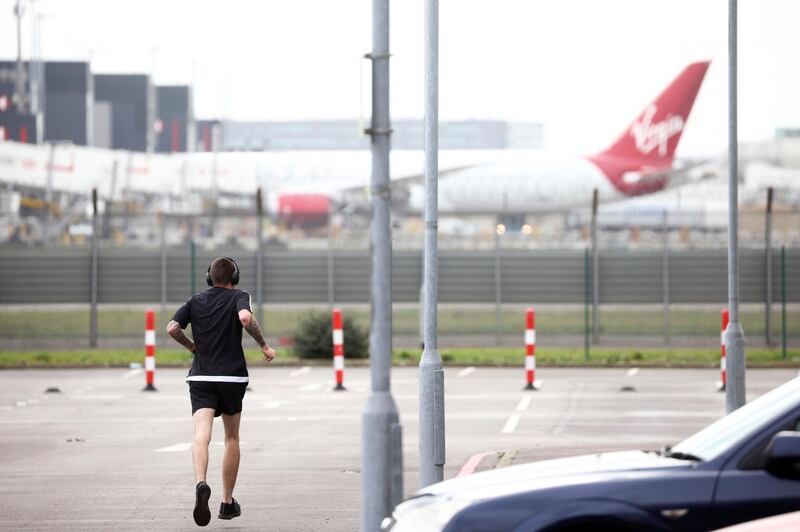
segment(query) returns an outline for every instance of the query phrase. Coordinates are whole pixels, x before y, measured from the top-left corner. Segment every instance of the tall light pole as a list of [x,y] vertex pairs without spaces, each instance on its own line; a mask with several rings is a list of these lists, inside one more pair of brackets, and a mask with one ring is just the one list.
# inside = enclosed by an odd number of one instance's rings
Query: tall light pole
[[389,106],[389,0],[373,0],[373,51],[366,57],[372,60],[372,125],[367,131],[371,136],[372,165],[371,194],[372,211],[371,232],[372,263],[371,296],[372,312],[370,342],[371,390],[362,414],[362,499],[361,532],[378,532],[382,521],[402,498],[402,431],[397,408],[390,391],[391,354],[392,342],[391,247],[389,159],[391,132]]
[[419,416],[420,486],[424,487],[443,480],[443,466],[445,462],[444,377],[442,360],[437,350],[438,256],[438,55],[439,0],[426,0],[425,77],[425,219],[424,284],[424,348],[420,362]]
[[745,341],[743,329],[739,320],[739,272],[738,249],[738,149],[737,126],[737,0],[729,0],[729,68],[728,73],[729,95],[729,180],[728,255],[728,301],[730,320],[725,332],[727,381],[726,390],[726,412],[729,413],[744,405],[746,401],[745,388]]

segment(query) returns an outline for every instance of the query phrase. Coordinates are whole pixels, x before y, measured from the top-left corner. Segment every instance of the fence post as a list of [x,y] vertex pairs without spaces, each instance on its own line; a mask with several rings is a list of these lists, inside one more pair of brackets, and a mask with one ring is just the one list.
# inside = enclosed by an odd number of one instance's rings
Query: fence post
[[782,301],[781,305],[782,309],[782,358],[787,359],[787,328],[786,321],[787,323],[786,304],[786,275],[785,252],[785,245],[781,247],[781,258],[780,256],[781,264],[780,266],[781,270],[781,295]]
[[159,219],[161,223],[160,232],[160,285],[161,297],[160,297],[162,312],[166,312],[167,298],[167,258],[166,235],[166,215],[161,212]]
[[261,324],[265,324],[263,301],[264,301],[263,288],[263,256],[264,252],[263,245],[262,229],[263,221],[263,212],[262,191],[260,187],[256,190],[256,238],[257,242],[256,249],[256,282],[257,306],[258,320]]
[[330,210],[328,216],[327,235],[328,239],[327,246],[327,287],[329,308],[333,308],[335,300],[334,269],[333,243],[332,222]]
[[665,209],[663,215],[662,238],[663,236],[662,272],[663,309],[664,342],[668,346],[671,342],[670,319],[670,295],[669,272],[669,236],[668,213]]
[[196,248],[194,240],[193,231],[193,224],[190,224],[190,230],[192,233],[190,236],[190,287],[192,295],[197,293],[196,280]]
[[500,254],[500,226],[498,225],[495,229],[494,264],[494,285],[495,307],[495,344],[500,346],[501,326],[502,287],[501,259]]
[[765,229],[765,336],[767,346],[771,345],[772,341],[772,322],[771,318],[772,302],[772,283],[772,237],[773,215],[772,211],[773,197],[773,187],[767,188],[767,199]]
[[526,348],[525,359],[526,383],[525,390],[537,390],[535,383],[535,377],[536,363],[535,354],[536,342],[535,319],[535,312],[533,308],[529,308],[526,312],[526,318],[525,341]]
[[334,391],[343,391],[347,389],[343,386],[344,362],[343,326],[342,313],[340,308],[332,308],[332,332],[333,354],[333,362],[335,374],[336,385]]
[[157,391],[154,385],[155,359],[155,346],[156,342],[155,329],[155,313],[153,309],[148,309],[146,312],[145,349],[145,361],[146,387],[141,391]]
[[598,218],[598,190],[595,188],[593,192],[592,206],[591,229],[592,259],[593,259],[592,274],[592,339],[595,344],[599,341],[600,326],[599,307],[599,264],[597,216]]
[[96,349],[98,342],[98,265],[98,206],[97,189],[93,188],[91,193],[92,201],[92,234],[90,243],[91,247],[91,274],[90,327],[90,346]]
[[584,251],[584,358],[587,363],[590,357],[590,313],[589,309],[591,285],[590,268],[590,251],[588,247]]

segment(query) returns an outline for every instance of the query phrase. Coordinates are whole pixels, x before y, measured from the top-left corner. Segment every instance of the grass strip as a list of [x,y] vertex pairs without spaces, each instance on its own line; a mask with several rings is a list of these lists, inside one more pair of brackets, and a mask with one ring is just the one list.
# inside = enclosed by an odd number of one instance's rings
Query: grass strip
[[[660,367],[719,367],[719,350],[677,349],[594,348],[591,352],[589,362],[585,361],[583,349],[561,348],[540,349],[537,355],[537,366],[606,366],[610,367],[627,366]],[[25,351],[0,351],[0,368],[124,367],[128,367],[130,363],[143,364],[144,355],[141,349],[79,349],[60,351],[39,350]],[[524,360],[523,350],[516,348],[461,348],[439,350],[445,366],[483,366],[522,367]],[[787,358],[782,359],[780,349],[765,349],[753,348],[746,351],[748,367],[800,367],[800,349],[789,350]],[[156,356],[158,367],[190,367],[191,355],[183,349],[159,349]],[[332,363],[326,360],[304,360],[297,357],[291,349],[283,348],[273,365],[314,365],[326,366]],[[418,366],[420,354],[419,350],[398,349],[393,352],[393,364],[400,366]],[[262,363],[262,356],[259,350],[249,349],[244,352],[249,365],[254,368]],[[368,364],[367,360],[351,359],[346,360],[349,366],[362,366]]]

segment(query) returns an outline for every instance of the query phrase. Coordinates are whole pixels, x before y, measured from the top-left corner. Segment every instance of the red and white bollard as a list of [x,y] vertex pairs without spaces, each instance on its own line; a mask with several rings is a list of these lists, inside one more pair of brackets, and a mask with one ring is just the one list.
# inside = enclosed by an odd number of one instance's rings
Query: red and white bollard
[[726,370],[726,355],[725,332],[729,323],[729,313],[728,309],[723,309],[721,312],[721,332],[720,336],[721,346],[721,357],[720,361],[721,381],[718,387],[718,391],[724,391],[726,388],[727,379]]
[[155,311],[149,308],[146,312],[145,350],[145,362],[146,386],[142,391],[156,391],[154,385],[155,361],[155,344],[156,340],[155,331]]
[[336,385],[334,391],[343,391],[347,389],[343,386],[344,364],[343,326],[342,313],[340,308],[334,308],[332,312],[332,330],[333,352],[333,362],[335,374]]
[[527,383],[524,390],[536,390],[535,376],[536,364],[535,351],[536,345],[535,312],[533,308],[529,308],[526,312],[526,319],[525,342],[526,346],[525,363],[526,377]]

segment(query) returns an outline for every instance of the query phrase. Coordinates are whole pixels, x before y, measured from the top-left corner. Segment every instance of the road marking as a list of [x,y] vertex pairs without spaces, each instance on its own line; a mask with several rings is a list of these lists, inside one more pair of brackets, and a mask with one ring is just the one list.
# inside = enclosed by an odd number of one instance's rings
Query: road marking
[[26,401],[30,404],[34,404],[39,403],[39,400],[37,399],[30,399]]
[[520,415],[516,414],[512,414],[509,418],[506,423],[501,432],[504,433],[512,433],[516,428],[520,420]]
[[567,425],[573,418],[577,409],[577,396],[583,386],[583,382],[580,382],[570,395],[570,402],[567,410],[564,415],[559,421],[559,422],[553,430],[552,435],[560,435],[565,429]]
[[192,444],[190,443],[179,443],[171,446],[166,447],[158,449],[154,452],[182,452],[187,451],[191,448]]
[[639,368],[632,368],[626,373],[626,377],[630,378],[635,376],[638,374],[639,370]]
[[302,391],[316,391],[322,388],[322,384],[320,383],[312,383],[303,386],[299,388],[301,392]]
[[[179,443],[166,447],[154,450],[156,452],[185,452],[192,448],[192,443],[184,443]],[[210,442],[210,446],[224,447],[224,442]],[[246,445],[246,443],[241,440],[240,445]]]
[[24,401],[18,401],[16,404],[16,406],[22,407],[27,406],[27,403]]
[[274,401],[268,401],[264,403],[263,402],[263,407],[267,409],[275,409],[280,407],[286,403],[286,401],[276,400],[272,400]]
[[465,368],[457,373],[458,377],[465,377],[473,373],[474,373],[475,369],[474,367],[469,367]]
[[128,371],[121,375],[120,378],[124,379],[128,379],[137,375],[141,374],[143,370],[140,368],[136,368]]
[[14,408],[11,406],[2,406],[1,405],[0,410],[11,410]]
[[529,396],[524,396],[520,401],[516,407],[516,411],[521,412],[527,410],[531,402],[531,397]]
[[289,375],[290,378],[295,378],[302,375],[309,373],[312,369],[308,366],[305,366],[297,370],[290,372]]
[[487,452],[475,454],[471,456],[467,460],[456,475],[457,477],[462,476],[468,475],[474,473],[475,469],[479,466],[482,460],[487,456],[498,453],[495,451],[491,452]]

